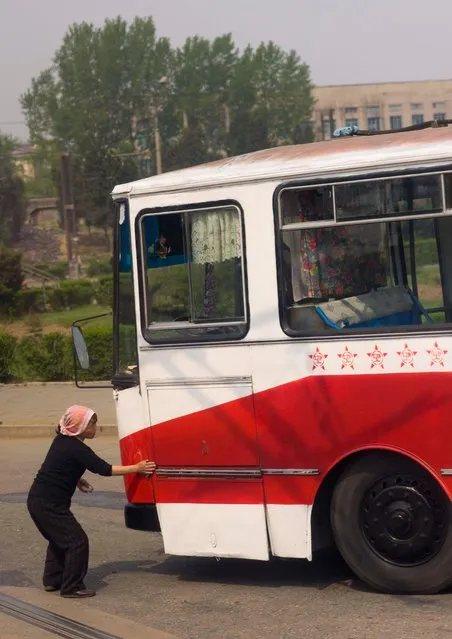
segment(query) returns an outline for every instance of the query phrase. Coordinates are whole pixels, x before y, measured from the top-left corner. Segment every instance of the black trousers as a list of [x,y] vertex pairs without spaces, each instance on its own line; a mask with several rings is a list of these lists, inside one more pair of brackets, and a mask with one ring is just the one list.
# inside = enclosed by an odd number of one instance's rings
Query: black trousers
[[43,579],[44,586],[50,586],[60,589],[60,594],[67,594],[85,588],[83,581],[87,573],[89,556],[89,541],[86,534],[69,509],[64,506],[52,504],[38,497],[28,496],[27,505],[31,517],[36,526],[45,539],[49,542],[47,550]]

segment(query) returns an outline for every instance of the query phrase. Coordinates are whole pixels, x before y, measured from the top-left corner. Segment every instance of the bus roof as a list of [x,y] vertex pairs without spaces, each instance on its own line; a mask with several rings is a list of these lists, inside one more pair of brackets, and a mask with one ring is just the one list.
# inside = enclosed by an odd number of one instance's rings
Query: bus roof
[[396,165],[428,165],[436,163],[444,163],[452,159],[452,127],[442,127],[377,135],[340,138],[329,141],[298,145],[276,147],[239,156],[231,157],[205,164],[161,174],[129,183],[116,186],[113,192],[113,197],[140,195],[176,191],[182,191],[256,181],[323,176],[340,173],[345,174],[365,170],[377,170]]

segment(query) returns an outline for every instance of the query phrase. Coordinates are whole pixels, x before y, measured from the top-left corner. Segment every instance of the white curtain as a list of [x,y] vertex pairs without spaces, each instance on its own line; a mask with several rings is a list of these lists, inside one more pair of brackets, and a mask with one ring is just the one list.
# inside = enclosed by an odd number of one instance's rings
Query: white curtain
[[191,228],[192,258],[194,263],[204,264],[208,263],[212,264],[222,262],[234,258],[241,258],[241,238],[240,217],[236,209],[221,209],[213,212],[195,213],[191,214]]

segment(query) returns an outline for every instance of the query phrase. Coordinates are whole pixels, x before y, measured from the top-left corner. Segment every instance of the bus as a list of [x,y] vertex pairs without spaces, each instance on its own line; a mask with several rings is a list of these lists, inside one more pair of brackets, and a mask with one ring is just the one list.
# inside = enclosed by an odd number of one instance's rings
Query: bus
[[[153,458],[158,466],[153,478],[125,477],[125,525],[133,530],[161,532],[165,553],[172,555],[261,560],[300,558],[311,561],[315,552],[335,546],[355,575],[375,589],[391,593],[436,593],[452,583],[452,133],[447,122],[398,132],[344,136],[325,142],[272,148],[119,185],[114,188],[115,218],[113,332],[114,372],[112,381],[122,464]],[[89,356],[80,323],[72,328],[78,367],[89,368]]]

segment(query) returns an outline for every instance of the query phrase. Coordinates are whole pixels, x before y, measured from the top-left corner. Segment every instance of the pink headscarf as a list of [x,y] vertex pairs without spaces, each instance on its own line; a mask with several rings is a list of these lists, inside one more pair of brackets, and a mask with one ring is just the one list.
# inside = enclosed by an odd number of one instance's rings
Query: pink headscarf
[[79,436],[85,431],[91,419],[95,415],[94,411],[84,406],[76,405],[72,405],[65,413],[60,420],[59,425],[59,431],[62,435],[73,436]]

